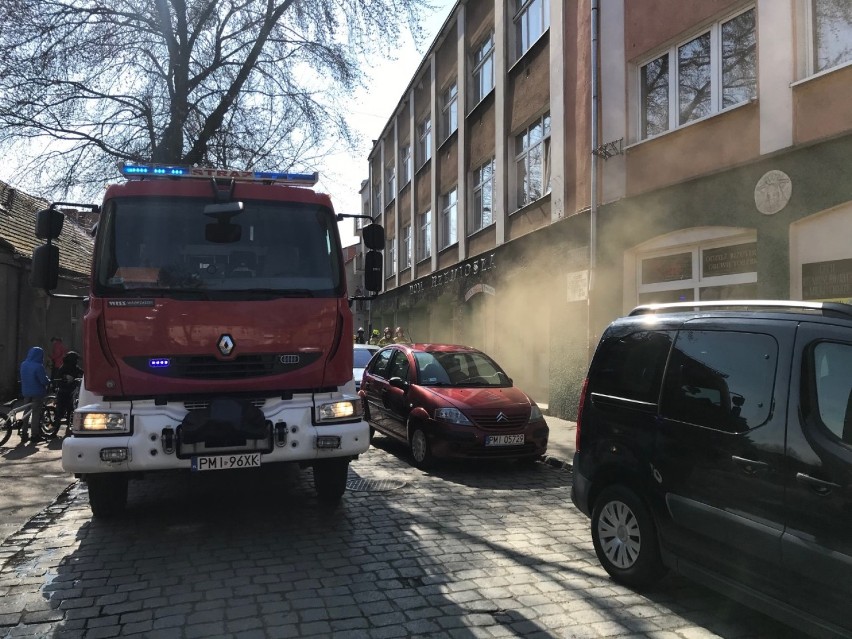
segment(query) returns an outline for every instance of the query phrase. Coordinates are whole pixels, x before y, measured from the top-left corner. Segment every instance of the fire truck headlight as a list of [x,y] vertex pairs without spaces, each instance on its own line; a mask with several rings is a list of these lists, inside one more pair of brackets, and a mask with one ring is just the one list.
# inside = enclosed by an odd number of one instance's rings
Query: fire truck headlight
[[362,406],[362,400],[359,398],[352,398],[318,405],[317,410],[318,423],[357,419],[361,417],[363,411]]
[[79,412],[74,413],[72,432],[76,434],[95,433],[124,433],[129,432],[128,421],[123,413]]

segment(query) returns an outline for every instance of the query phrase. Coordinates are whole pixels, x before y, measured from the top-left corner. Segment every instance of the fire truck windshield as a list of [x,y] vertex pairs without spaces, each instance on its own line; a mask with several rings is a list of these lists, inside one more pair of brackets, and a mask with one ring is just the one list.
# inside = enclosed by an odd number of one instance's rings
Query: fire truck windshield
[[311,297],[336,297],[342,294],[340,251],[335,218],[330,210],[317,205],[261,201],[245,201],[242,211],[235,207],[224,212],[204,212],[209,200],[186,198],[122,198],[111,201],[102,214],[95,269],[95,293],[99,295],[175,295],[207,292],[256,293]]

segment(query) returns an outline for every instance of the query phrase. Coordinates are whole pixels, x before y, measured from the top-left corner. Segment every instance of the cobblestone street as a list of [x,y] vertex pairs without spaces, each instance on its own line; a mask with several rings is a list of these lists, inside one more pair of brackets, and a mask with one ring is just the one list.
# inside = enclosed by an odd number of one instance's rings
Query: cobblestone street
[[444,465],[427,474],[408,465],[401,450],[380,436],[376,445],[350,467],[349,489],[338,509],[324,509],[315,498],[310,471],[264,469],[260,474],[208,473],[131,483],[128,513],[116,521],[91,521],[85,484],[74,483],[52,504],[7,539],[0,550],[0,637],[347,637],[509,637],[568,638],[617,637],[774,639],[799,636],[777,623],[680,578],[668,576],[654,591],[639,594],[614,584],[595,560],[586,519],[570,503],[570,469],[539,463],[529,467],[505,463]]

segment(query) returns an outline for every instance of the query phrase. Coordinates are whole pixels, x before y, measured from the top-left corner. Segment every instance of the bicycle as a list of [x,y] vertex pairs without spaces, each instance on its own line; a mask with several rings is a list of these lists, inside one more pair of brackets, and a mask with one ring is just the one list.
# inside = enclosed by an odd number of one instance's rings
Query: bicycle
[[[32,403],[17,399],[6,403],[0,409],[0,446],[4,445],[10,438],[14,431],[20,436],[25,422],[29,420],[32,408]],[[59,429],[59,425],[54,423],[56,398],[53,394],[45,396],[43,404],[40,425],[41,434],[48,439],[55,436]],[[29,428],[32,430],[32,423]]]

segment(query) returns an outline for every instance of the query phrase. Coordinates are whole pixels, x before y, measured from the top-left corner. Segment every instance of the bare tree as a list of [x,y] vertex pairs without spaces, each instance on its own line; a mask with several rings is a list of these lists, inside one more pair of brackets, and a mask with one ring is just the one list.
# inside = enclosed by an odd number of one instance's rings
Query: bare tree
[[0,0],[0,150],[44,149],[44,153],[28,162],[30,181],[38,181],[42,188],[63,192],[84,186],[87,192],[113,178],[115,161],[176,163],[263,170],[284,170],[309,166],[334,146],[354,142],[345,119],[348,98],[362,83],[361,64],[376,55],[391,55],[396,42],[409,29],[417,41],[422,11],[431,8],[427,0],[38,0]]

